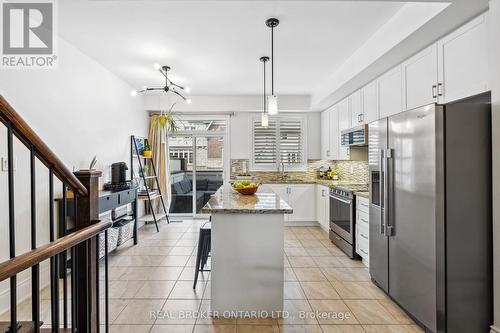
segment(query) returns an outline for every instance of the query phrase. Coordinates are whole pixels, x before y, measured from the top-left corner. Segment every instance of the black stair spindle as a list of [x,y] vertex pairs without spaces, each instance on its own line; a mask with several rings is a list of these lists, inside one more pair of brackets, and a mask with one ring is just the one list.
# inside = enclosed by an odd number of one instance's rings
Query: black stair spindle
[[105,233],[105,240],[104,251],[105,273],[105,333],[109,333],[109,288],[108,267],[108,231],[106,228]]
[[99,257],[100,239],[100,235],[96,235],[96,247],[97,259],[96,270],[96,292],[97,296],[96,311],[97,329],[96,333],[100,333],[100,286]]
[[[35,150],[33,146],[31,146],[30,153],[30,173],[31,195],[31,249],[37,249],[37,240],[36,217],[36,175],[35,171],[36,165],[36,157]],[[34,333],[40,333],[40,285],[39,268],[39,264],[37,264],[32,267],[32,319],[34,323]]]
[[[61,252],[61,257],[62,257],[60,262],[61,266],[61,270],[63,282],[63,327],[66,328],[68,327],[68,295],[67,272],[67,251]],[[62,235],[65,236],[67,235],[67,225],[66,221],[67,213],[67,186],[66,182],[63,182],[62,187],[62,221],[63,221],[62,226]]]
[[[15,221],[14,188],[14,179],[13,146],[13,133],[10,123],[8,126],[7,140],[8,150],[8,182],[9,204],[8,210],[9,212],[9,246],[10,258],[14,258],[16,253],[15,234]],[[17,278],[15,274],[10,280],[10,332],[18,332],[17,313]]]
[[[76,268],[76,246],[71,249],[71,286],[72,300],[71,307],[72,333],[76,333],[77,327],[76,320],[77,316],[76,315],[78,310],[77,305],[78,305],[77,298],[77,280],[75,276]],[[77,201],[78,197],[75,191],[73,201],[73,216],[74,226],[76,229],[77,211],[78,213],[77,206]]]
[[[58,272],[59,274],[58,265],[58,257],[57,255],[50,258],[50,270],[51,292],[51,324],[53,332],[59,333],[59,285]],[[54,197],[53,170],[51,166],[49,169],[49,233],[50,231],[49,239],[51,243],[55,240],[54,219],[54,206],[53,208]]]

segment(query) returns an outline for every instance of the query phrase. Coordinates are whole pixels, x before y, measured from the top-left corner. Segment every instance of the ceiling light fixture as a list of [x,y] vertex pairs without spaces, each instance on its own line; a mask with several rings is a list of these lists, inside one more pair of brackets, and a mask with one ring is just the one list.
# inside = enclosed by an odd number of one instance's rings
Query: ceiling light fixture
[[188,92],[188,87],[187,89],[171,81],[168,77],[168,72],[171,68],[168,66],[161,66],[158,64],[154,64],[154,68],[158,70],[165,78],[165,87],[150,87],[144,86],[142,90],[134,91],[130,92],[132,96],[137,96],[138,93],[143,93],[149,91],[163,91],[167,93],[171,92],[175,94],[184,100],[187,104],[191,104],[191,100],[185,97],[179,90],[184,92]]
[[266,20],[266,26],[271,28],[271,95],[267,97],[269,115],[274,115],[278,114],[278,98],[274,92],[274,28],[279,25],[279,20],[275,18],[270,18]]
[[269,59],[269,57],[265,56],[264,56],[260,58],[260,60],[263,64],[263,79],[264,77],[263,84],[263,112],[261,116],[261,126],[267,128],[269,124],[269,119],[268,114],[266,110],[266,103],[267,105],[266,96],[266,63]]

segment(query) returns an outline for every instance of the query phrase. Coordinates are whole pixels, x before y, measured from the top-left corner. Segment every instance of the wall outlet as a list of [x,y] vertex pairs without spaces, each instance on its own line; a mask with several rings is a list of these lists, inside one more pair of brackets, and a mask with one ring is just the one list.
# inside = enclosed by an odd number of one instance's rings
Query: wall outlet
[[[1,160],[1,171],[4,172],[8,172],[8,158],[4,157],[2,157]],[[16,172],[17,160],[15,157],[13,163],[14,168],[13,168]]]

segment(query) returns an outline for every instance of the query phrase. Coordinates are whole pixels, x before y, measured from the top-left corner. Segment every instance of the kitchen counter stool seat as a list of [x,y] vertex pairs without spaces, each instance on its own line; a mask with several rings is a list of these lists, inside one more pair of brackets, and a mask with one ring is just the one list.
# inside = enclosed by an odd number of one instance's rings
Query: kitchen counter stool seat
[[204,269],[210,255],[211,241],[211,222],[205,222],[200,228],[198,245],[196,261],[195,274],[194,278],[193,289],[195,289],[197,283],[199,272],[210,271],[209,269]]

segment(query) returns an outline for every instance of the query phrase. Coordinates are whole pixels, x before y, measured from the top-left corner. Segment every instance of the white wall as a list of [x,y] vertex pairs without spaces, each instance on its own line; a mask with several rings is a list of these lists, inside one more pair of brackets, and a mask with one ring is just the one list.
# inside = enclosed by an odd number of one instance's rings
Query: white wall
[[[93,156],[97,155],[98,161],[97,168],[104,171],[103,182],[109,177],[108,167],[112,162],[123,161],[129,163],[130,155],[129,141],[131,134],[147,135],[148,119],[141,98],[131,98],[130,93],[132,88],[119,78],[63,40],[59,40],[59,69],[47,70],[0,70],[0,93],[28,123],[69,168],[87,168]],[[16,142],[14,150],[17,161],[17,168],[15,174],[16,247],[17,255],[30,250],[29,161],[29,153],[20,142]],[[48,242],[48,170],[39,163],[37,167],[37,209],[39,244]],[[8,253],[7,173],[0,171],[0,262],[8,259]],[[8,281],[4,281],[0,286],[0,313],[8,307]],[[30,286],[27,274],[22,274],[18,279],[20,298],[27,296]],[[0,157],[6,157],[6,131],[4,126],[0,124]],[[57,192],[61,191],[61,184],[56,181],[54,185]],[[41,281],[47,277],[45,272]]]
[[489,32],[490,32],[489,40],[490,50],[490,82],[492,93],[492,119],[493,141],[493,203],[494,261],[494,320],[495,328],[491,331],[500,333],[500,148],[500,67],[500,0],[490,0],[489,22],[490,26]]

